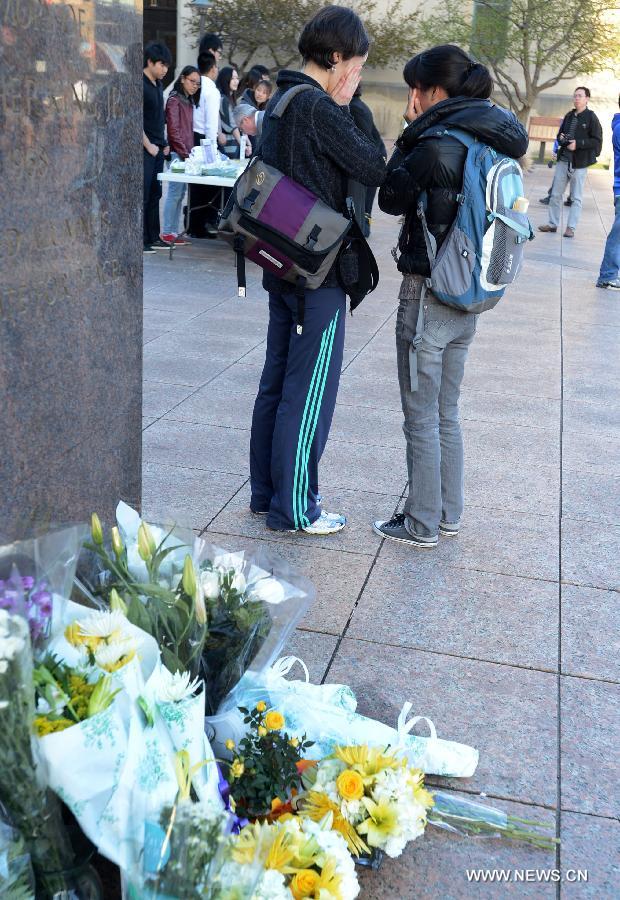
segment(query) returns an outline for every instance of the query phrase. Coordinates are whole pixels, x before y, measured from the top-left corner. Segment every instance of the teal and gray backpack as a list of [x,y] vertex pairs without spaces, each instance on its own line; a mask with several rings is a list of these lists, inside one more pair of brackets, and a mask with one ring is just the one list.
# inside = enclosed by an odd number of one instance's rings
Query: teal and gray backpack
[[439,251],[434,237],[429,230],[426,218],[426,191],[420,195],[417,212],[422,224],[431,273],[426,285],[440,302],[468,312],[478,313],[495,306],[509,284],[514,282],[522,266],[525,243],[534,236],[527,214],[515,208],[515,201],[524,199],[523,173],[517,161],[478,141],[473,135],[456,128],[432,128],[420,138],[450,136],[461,142],[467,149],[462,188],[457,196],[458,206],[457,215]]
[[456,196],[458,208],[456,217],[440,249],[429,229],[426,217],[426,190],[419,195],[417,213],[422,225],[431,274],[423,286],[415,335],[410,346],[409,361],[411,391],[418,389],[416,352],[421,342],[424,323],[424,296],[428,289],[442,303],[467,312],[478,313],[494,307],[503,295],[507,285],[513,283],[521,269],[525,243],[533,238],[533,231],[526,213],[515,209],[515,200],[525,200],[522,171],[517,161],[478,141],[473,135],[456,128],[433,128],[423,133],[420,138],[450,136],[461,142],[467,149],[462,188]]

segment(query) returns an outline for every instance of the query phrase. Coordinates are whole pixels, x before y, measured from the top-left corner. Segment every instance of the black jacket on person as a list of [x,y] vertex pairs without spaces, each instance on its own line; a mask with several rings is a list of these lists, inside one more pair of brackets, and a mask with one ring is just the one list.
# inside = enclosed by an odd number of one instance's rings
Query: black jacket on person
[[[347,107],[338,106],[326,91],[313,79],[298,71],[282,70],[277,77],[277,90],[270,99],[263,119],[260,154],[265,163],[274,167],[293,180],[302,185],[335,210],[342,213],[346,211],[347,182],[350,177],[366,185],[380,186],[385,176],[385,163],[382,151],[357,128]],[[299,84],[309,84],[317,90],[303,92],[293,98],[281,120],[270,119],[270,114],[284,91]],[[277,290],[283,283],[270,273],[264,273],[263,284],[266,290]],[[333,267],[322,285],[331,287],[336,286],[338,281]]]
[[514,115],[488,100],[457,97],[448,99],[433,106],[407,127],[396,143],[395,151],[388,163],[388,173],[379,193],[379,205],[382,210],[393,215],[405,214],[405,221],[400,235],[398,268],[403,273],[430,276],[430,269],[422,228],[417,215],[417,203],[420,192],[426,189],[428,197],[426,214],[429,228],[440,246],[456,216],[457,208],[456,196],[462,188],[463,173],[467,150],[457,139],[449,136],[423,138],[423,132],[435,126],[459,128],[472,134],[482,142],[513,158],[521,157],[527,151],[528,141],[527,132]]
[[384,157],[387,157],[387,152],[382,138],[374,122],[372,112],[366,103],[358,96],[354,96],[349,105],[349,110],[354,121],[357,127],[372,140],[376,147],[382,151]]
[[558,151],[558,159],[567,159],[575,169],[585,168],[594,164],[602,149],[602,127],[595,113],[587,107],[582,113],[577,114],[575,109],[570,110],[564,117],[558,133],[558,140],[560,134],[568,135],[570,129],[573,116],[577,116],[577,122],[575,131],[576,151],[569,151],[565,148],[560,147]]

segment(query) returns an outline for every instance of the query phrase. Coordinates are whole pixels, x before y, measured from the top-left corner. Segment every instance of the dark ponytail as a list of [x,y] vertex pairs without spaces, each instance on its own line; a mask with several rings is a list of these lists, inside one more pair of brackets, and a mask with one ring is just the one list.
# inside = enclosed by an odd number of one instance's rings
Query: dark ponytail
[[450,97],[461,96],[482,99],[488,99],[492,93],[493,83],[489,70],[482,64],[475,61],[464,51],[456,45],[447,44],[434,47],[415,56],[404,67],[403,76],[409,87],[427,90],[433,87],[442,87]]

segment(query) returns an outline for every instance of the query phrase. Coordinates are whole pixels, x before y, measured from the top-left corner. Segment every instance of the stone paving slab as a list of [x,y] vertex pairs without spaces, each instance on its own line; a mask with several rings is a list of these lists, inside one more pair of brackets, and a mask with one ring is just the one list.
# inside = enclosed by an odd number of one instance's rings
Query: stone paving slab
[[[379,562],[374,566],[354,614],[348,633],[350,637],[415,649],[466,656],[477,659],[553,671],[557,671],[558,657],[557,627],[558,621],[558,589],[555,583],[431,565],[430,561],[419,570],[413,562],[402,565]],[[527,630],[520,627],[525,620],[528,624]]]
[[553,674],[446,655],[399,648],[397,652],[381,643],[386,633],[378,628],[376,643],[370,622],[366,640],[343,639],[328,674],[328,681],[352,684],[358,698],[358,711],[395,726],[402,704],[409,699],[413,704],[413,713],[428,716],[436,725],[439,736],[475,746],[481,751],[478,769],[471,779],[431,779],[456,788],[465,785],[470,791],[484,791],[490,795],[553,807],[557,798],[557,679]]
[[561,815],[561,853],[562,869],[566,874],[569,870],[587,872],[588,881],[580,881],[564,882],[561,889],[562,895],[575,900],[616,900],[620,894],[620,821],[565,812]]
[[563,671],[568,674],[603,679],[620,683],[620,631],[617,626],[618,605],[619,601],[618,594],[580,586],[562,585],[562,659]]
[[[165,252],[145,260],[144,511],[154,518],[173,515],[227,547],[269,546],[314,580],[318,598],[285,648],[305,658],[314,679],[348,680],[358,695],[361,711],[393,723],[404,699],[411,698],[416,712],[431,715],[440,735],[475,744],[482,754],[475,778],[451,783],[451,789],[488,792],[491,804],[534,818],[558,819],[563,844],[556,857],[516,845],[469,840],[431,831],[397,861],[386,861],[380,874],[363,873],[361,899],[504,897],[620,897],[618,869],[618,659],[620,529],[618,499],[620,440],[618,415],[620,306],[615,295],[594,288],[605,232],[612,219],[609,172],[589,172],[582,220],[574,241],[540,233],[528,248],[522,276],[494,311],[482,315],[468,361],[462,393],[466,509],[462,534],[427,554],[381,540],[369,527],[374,518],[385,518],[401,505],[406,476],[401,406],[395,368],[394,323],[400,279],[389,256],[399,223],[377,211],[371,239],[381,268],[381,285],[347,321],[346,348],[333,429],[320,469],[320,484],[328,506],[348,514],[349,527],[337,536],[318,539],[272,533],[248,511],[248,445],[251,411],[264,357],[268,309],[257,268],[248,265],[248,300],[237,299],[230,250],[216,241],[196,241],[169,260]],[[589,883],[472,885],[464,874],[467,867],[551,869],[589,868]],[[535,201],[547,191],[549,171],[538,167],[527,179],[533,225],[547,221],[547,210]]]

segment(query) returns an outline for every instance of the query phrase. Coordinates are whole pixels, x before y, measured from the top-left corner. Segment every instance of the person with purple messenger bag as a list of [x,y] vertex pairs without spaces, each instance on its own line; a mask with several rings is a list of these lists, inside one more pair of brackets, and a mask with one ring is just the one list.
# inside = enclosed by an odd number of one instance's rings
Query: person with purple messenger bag
[[[251,512],[265,516],[269,529],[324,535],[339,531],[347,524],[344,516],[322,510],[318,482],[318,464],[327,441],[336,400],[342,364],[346,308],[346,295],[342,275],[342,253],[320,280],[320,288],[303,287],[300,305],[300,285],[284,280],[275,260],[275,269],[264,266],[263,285],[269,294],[269,321],[265,362],[253,413],[250,450]],[[313,196],[346,218],[348,180],[352,178],[368,186],[381,186],[386,172],[382,153],[355,125],[348,109],[369,49],[369,40],[360,18],[350,9],[331,5],[318,12],[304,28],[298,44],[305,65],[302,71],[281,70],[277,80],[277,90],[265,113],[259,152],[261,161],[308,191],[308,205]],[[281,118],[270,118],[284,92],[303,84],[312,87],[296,93]],[[327,236],[308,235],[310,249]],[[263,248],[259,239],[253,247],[258,255]]]

